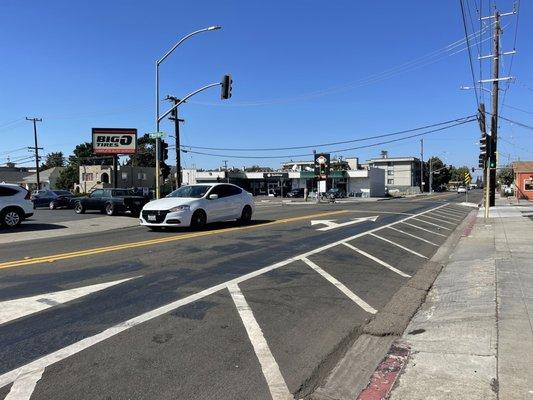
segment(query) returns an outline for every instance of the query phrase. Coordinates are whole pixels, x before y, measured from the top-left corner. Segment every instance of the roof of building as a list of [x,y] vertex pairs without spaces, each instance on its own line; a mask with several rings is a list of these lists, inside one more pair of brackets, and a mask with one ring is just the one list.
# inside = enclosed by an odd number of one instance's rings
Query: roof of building
[[513,170],[516,172],[533,172],[533,161],[517,161],[513,163]]
[[[41,171],[40,171],[39,175],[41,181],[49,181],[51,176],[56,176],[65,168],[63,167],[54,167]],[[37,177],[35,172],[34,174],[26,175],[23,180],[26,183],[36,183],[37,181]]]
[[6,183],[19,184],[23,182],[24,178],[27,174],[29,172],[25,171],[11,170],[1,170],[0,168],[0,183],[4,182]]
[[389,157],[383,158],[379,157],[381,158],[375,158],[367,160],[368,163],[387,162],[397,162],[414,161],[418,162],[419,160],[418,158],[414,157]]

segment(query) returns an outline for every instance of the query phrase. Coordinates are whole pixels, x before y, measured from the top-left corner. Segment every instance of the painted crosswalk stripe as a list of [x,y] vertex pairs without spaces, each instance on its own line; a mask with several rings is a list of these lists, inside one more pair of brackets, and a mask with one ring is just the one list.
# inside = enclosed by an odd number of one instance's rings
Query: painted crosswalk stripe
[[404,231],[399,229],[392,226],[389,226],[388,229],[391,229],[403,234],[414,238],[432,245],[438,247],[439,247],[439,245],[426,239],[420,237]]
[[349,248],[370,259],[374,261],[392,271],[398,274],[403,277],[409,278],[412,276],[408,274],[407,274],[400,270],[394,267],[382,260],[356,247],[350,244],[345,242],[346,243],[342,243]]
[[277,363],[271,351],[260,327],[255,318],[251,309],[237,283],[233,283],[227,286],[246,330],[260,364],[271,394],[273,400],[291,400],[295,398],[290,392],[284,379]]
[[373,314],[377,313],[377,310],[372,307],[367,303],[359,297],[344,285],[330,274],[321,268],[316,264],[307,258],[302,258],[301,260],[321,275],[327,280],[335,286],[343,293],[353,301],[360,307],[367,312]]
[[371,233],[370,235],[375,237],[381,240],[391,244],[406,251],[415,255],[422,258],[426,259],[429,258],[419,253],[400,244],[388,239],[378,235]]
[[4,301],[0,303],[0,324],[1,324],[47,309],[56,305],[62,304],[122,283],[139,277],[133,277],[124,279],[71,289],[23,298]]
[[442,211],[444,211],[448,212],[453,213],[459,216],[463,216],[463,218],[465,214],[463,210],[457,210],[449,207],[447,208],[442,208]]
[[454,215],[450,215],[444,212],[441,213],[441,212],[437,210],[438,211],[434,211],[431,213],[440,217],[446,218],[450,220],[459,222],[462,221],[462,218],[457,217]]
[[41,378],[44,372],[44,368],[40,368],[35,370],[22,372],[18,379],[14,382],[9,392],[4,400],[29,400],[34,390],[36,385]]
[[430,216],[426,214],[422,217],[426,218],[441,222],[441,223],[445,223],[453,226],[457,225],[453,222],[447,221],[441,218],[437,218]]
[[422,230],[426,232],[428,232],[439,236],[446,237],[446,235],[436,232],[430,230],[416,225],[415,224],[411,224],[407,222],[404,221],[400,223],[402,223],[409,226]]
[[430,222],[426,221],[417,217],[416,218],[412,218],[412,220],[414,220],[422,222],[430,225],[435,226],[441,229],[447,230],[451,230],[452,229]]

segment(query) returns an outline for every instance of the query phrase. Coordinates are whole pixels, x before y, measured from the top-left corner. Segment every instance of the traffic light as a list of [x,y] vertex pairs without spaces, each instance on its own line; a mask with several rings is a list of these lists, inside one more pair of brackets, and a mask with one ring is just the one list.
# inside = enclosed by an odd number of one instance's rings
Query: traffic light
[[487,134],[486,133],[482,133],[479,143],[480,145],[479,163],[478,166],[483,169],[485,165],[485,161],[489,158],[488,153],[488,146],[489,138]]
[[160,144],[160,160],[163,161],[167,160],[168,158],[168,143],[161,141]]
[[224,75],[222,79],[221,86],[221,99],[229,99],[232,95],[232,85],[233,81],[232,80],[231,75]]

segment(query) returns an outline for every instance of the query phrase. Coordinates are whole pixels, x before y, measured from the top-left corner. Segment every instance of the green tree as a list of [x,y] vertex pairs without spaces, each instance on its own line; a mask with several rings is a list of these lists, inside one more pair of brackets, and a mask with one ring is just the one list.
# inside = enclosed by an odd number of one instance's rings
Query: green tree
[[78,165],[69,165],[61,171],[56,182],[56,186],[58,189],[69,190],[73,189],[75,184],[78,183],[79,175],[79,169]]
[[251,167],[247,167],[243,170],[246,172],[271,172],[273,171],[272,168],[268,167],[262,167],[258,165],[252,165]]
[[[126,162],[126,165],[138,166],[143,167],[155,167],[156,162],[155,155],[155,139],[150,138],[148,133],[137,139],[137,153],[129,156],[129,158]],[[161,162],[161,172],[164,180],[168,177],[170,173],[170,168],[165,162]]]
[[452,167],[450,173],[450,181],[464,182],[464,177],[466,173],[470,173],[470,168],[467,166],[463,166],[458,168]]
[[45,162],[41,165],[41,169],[43,169],[43,170],[55,167],[63,167],[65,164],[65,160],[62,152],[52,152],[48,154],[47,153],[45,160]]
[[497,174],[497,180],[500,184],[501,185],[507,185],[507,186],[511,185],[514,181],[514,172],[512,168],[512,166],[508,165],[500,169]]
[[427,163],[425,170],[428,173],[427,182],[429,182],[429,176],[430,164],[431,166],[431,171],[433,171],[432,184],[432,189],[436,190],[442,186],[447,185],[450,180],[450,169],[454,167],[447,167],[439,157],[432,157]]

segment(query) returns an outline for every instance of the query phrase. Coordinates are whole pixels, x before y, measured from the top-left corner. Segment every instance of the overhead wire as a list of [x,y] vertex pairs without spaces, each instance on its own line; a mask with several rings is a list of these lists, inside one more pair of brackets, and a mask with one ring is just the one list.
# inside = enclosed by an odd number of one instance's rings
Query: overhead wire
[[[515,2],[516,8],[516,15],[515,28],[513,44],[513,52],[516,52],[516,48],[518,29],[519,24],[520,6],[520,0],[517,0],[517,2]],[[510,87],[511,81],[512,80],[508,80],[506,83],[506,87],[505,87],[502,101],[502,105],[505,105],[505,101],[507,93]],[[514,53],[512,54],[511,55],[511,59],[509,63],[509,67],[508,71],[507,76],[511,76],[515,53]]]
[[205,150],[224,151],[271,151],[292,150],[301,149],[320,148],[343,144],[345,144],[386,137],[399,135],[412,132],[449,124],[465,120],[474,117],[474,115],[470,115],[465,117],[457,118],[441,122],[394,132],[374,135],[355,139],[325,143],[315,144],[300,146],[292,146],[269,148],[228,148],[208,147],[183,144],[179,147],[185,148]]
[[[350,151],[373,147],[396,142],[412,138],[426,135],[432,133],[445,130],[457,126],[472,122],[477,120],[477,116],[471,116],[470,118],[447,126],[438,128],[424,132],[406,136],[401,138],[397,138],[361,146],[351,147],[352,148],[336,149],[330,150],[330,153],[342,153]],[[191,153],[208,156],[229,158],[246,159],[278,159],[282,158],[289,159],[309,156],[311,153],[295,154],[289,154],[273,156],[263,155],[252,156],[248,155],[226,154],[219,154],[196,151],[181,147],[181,151],[186,153],[190,152]]]
[[477,107],[479,108],[480,99],[478,93],[478,86],[476,81],[475,76],[470,45],[468,34],[468,31],[464,6],[463,0],[459,0],[460,4],[461,11],[463,24],[467,47],[469,64],[472,77],[473,86]]

